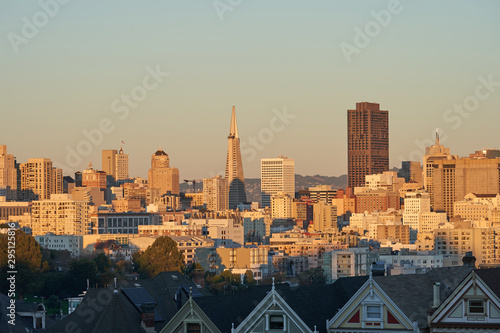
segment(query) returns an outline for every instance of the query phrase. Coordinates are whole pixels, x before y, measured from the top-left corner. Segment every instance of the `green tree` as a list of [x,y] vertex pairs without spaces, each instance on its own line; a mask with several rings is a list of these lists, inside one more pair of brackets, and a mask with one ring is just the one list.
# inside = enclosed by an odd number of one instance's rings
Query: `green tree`
[[[41,273],[42,258],[40,246],[32,236],[28,235],[18,228],[16,231],[9,231],[9,234],[4,234],[0,235],[0,289],[3,293],[7,293],[8,288],[7,273],[8,269],[17,271],[16,278],[16,292],[19,297],[23,298],[24,294],[37,292],[42,286]],[[13,254],[12,249],[9,249],[9,245],[11,245],[15,244],[15,261],[13,269],[8,266],[13,261],[9,262],[9,250]]]
[[111,265],[108,256],[105,256],[107,255],[103,253],[99,253],[98,255],[94,257],[94,260],[96,264],[98,272],[100,273],[104,273],[108,271],[109,271]]
[[87,279],[92,287],[97,281],[97,266],[95,261],[87,259],[78,259],[80,260],[75,260],[70,264],[70,268],[68,272],[66,282],[66,286],[69,292],[73,294],[78,294],[85,290],[87,286]]
[[152,278],[161,272],[172,271],[184,272],[185,269],[184,256],[178,249],[176,242],[169,237],[163,236],[156,239],[154,243],[146,249],[143,253],[137,252],[133,257],[135,267],[140,275],[145,278]]
[[244,283],[249,286],[255,285],[256,283],[255,279],[254,278],[253,272],[251,270],[247,270],[245,273],[244,278]]

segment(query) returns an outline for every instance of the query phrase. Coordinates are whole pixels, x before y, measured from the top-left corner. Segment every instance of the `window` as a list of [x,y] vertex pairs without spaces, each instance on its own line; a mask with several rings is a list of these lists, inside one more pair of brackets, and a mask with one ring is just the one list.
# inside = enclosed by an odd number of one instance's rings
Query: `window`
[[198,323],[187,323],[187,333],[201,333],[201,325]]
[[484,300],[476,300],[472,299],[468,301],[469,314],[484,314]]
[[284,327],[284,325],[283,316],[270,316],[269,319],[269,328],[272,329],[281,329],[281,331]]
[[381,313],[381,306],[379,305],[367,305],[366,308],[366,319],[368,319],[377,320],[382,318]]

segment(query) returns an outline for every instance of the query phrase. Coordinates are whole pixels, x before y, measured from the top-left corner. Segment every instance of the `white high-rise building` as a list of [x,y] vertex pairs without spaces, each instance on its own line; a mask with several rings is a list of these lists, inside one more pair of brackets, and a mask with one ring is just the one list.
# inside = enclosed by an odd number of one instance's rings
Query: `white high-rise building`
[[429,232],[435,229],[437,229],[439,224],[447,222],[446,213],[431,212],[430,205],[430,194],[422,191],[415,192],[407,192],[404,200],[403,225],[409,225],[411,229],[417,230],[420,232]]
[[281,192],[272,196],[271,201],[271,215],[272,219],[284,219],[291,218],[293,214],[292,213],[292,206],[293,198],[286,194]]
[[288,195],[293,199],[295,195],[295,165],[293,159],[289,159],[285,156],[280,156],[277,158],[261,159],[261,199],[262,207],[269,207],[271,204],[271,197],[279,193],[283,193]]

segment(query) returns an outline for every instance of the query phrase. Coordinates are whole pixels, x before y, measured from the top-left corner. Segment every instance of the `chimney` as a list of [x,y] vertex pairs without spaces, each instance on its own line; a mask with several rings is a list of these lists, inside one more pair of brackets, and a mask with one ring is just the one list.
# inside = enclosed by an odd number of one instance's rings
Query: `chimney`
[[433,308],[435,308],[439,307],[440,303],[440,284],[439,282],[435,282],[433,286]]
[[469,252],[466,252],[464,257],[462,258],[463,264],[463,266],[467,266],[473,269],[475,268],[475,263],[476,259],[473,255],[472,251],[467,251]]
[[155,303],[144,303],[140,305],[141,311],[141,323],[147,328],[153,328],[154,326],[154,320],[155,316],[154,313],[154,309],[156,305]]

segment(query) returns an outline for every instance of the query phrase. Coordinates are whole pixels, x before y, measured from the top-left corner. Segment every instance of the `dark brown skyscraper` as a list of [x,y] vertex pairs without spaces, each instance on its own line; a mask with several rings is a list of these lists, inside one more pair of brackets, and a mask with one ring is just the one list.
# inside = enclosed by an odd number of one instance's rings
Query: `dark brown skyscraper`
[[373,103],[364,102],[360,103],[356,103],[356,110],[348,110],[348,186],[353,187],[360,186],[364,186],[365,180],[365,175],[381,173],[389,170],[389,142],[388,119],[388,111],[380,110],[379,104]]

